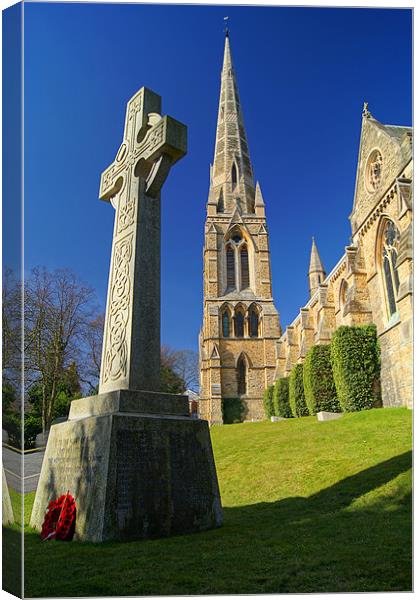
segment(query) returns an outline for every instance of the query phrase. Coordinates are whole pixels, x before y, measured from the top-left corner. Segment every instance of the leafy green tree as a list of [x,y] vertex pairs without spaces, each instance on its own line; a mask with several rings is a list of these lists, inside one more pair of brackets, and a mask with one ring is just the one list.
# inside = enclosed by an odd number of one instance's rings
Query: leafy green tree
[[273,394],[274,390],[274,385],[270,386],[264,390],[263,397],[263,404],[266,417],[269,419],[274,415]]
[[296,417],[308,416],[309,412],[306,403],[304,394],[303,373],[303,365],[298,363],[293,368],[290,375],[289,384],[289,395],[290,405],[293,415]]
[[324,345],[315,345],[310,349],[305,358],[303,369],[304,395],[309,412],[313,415],[320,411],[337,412],[341,411],[334,382],[331,362],[330,357],[330,344]]
[[273,399],[274,414],[279,417],[287,418],[291,418],[293,416],[290,405],[289,400],[289,377],[284,377],[286,378],[281,378],[276,381],[274,386]]
[[4,382],[2,386],[2,405],[3,415],[9,412],[14,409],[17,401],[17,395],[15,387],[9,382]]
[[331,361],[334,380],[340,405],[343,411],[350,412],[367,409],[381,405],[380,388],[380,351],[377,336],[376,326],[373,324],[360,326],[341,326],[333,334],[331,344]]
[[186,389],[184,380],[169,366],[161,364],[160,376],[161,380],[160,388],[162,392],[170,393],[175,394],[179,394],[183,393]]

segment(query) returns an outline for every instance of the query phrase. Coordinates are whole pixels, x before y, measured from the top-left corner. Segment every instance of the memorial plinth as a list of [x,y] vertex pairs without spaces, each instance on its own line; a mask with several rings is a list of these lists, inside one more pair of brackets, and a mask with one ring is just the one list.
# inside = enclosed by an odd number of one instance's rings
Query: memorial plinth
[[[30,524],[37,528],[41,527],[48,501],[69,491],[75,497],[77,508],[76,539],[94,542],[117,540],[121,541],[165,536],[200,531],[222,525],[222,513],[215,467],[207,422],[190,418],[188,411],[188,398],[184,396],[121,390],[78,400],[72,402],[69,421],[52,426],[45,455]],[[157,405],[159,412],[149,412]]]
[[75,539],[96,542],[118,540],[131,540],[195,532],[222,525],[222,508],[207,421],[190,418],[187,396],[160,393],[160,190],[172,166],[186,154],[186,126],[167,116],[161,117],[161,97],[146,88],[142,88],[128,101],[123,141],[112,164],[101,175],[100,198],[112,204],[116,211],[113,239],[98,395],[73,401],[68,421],[51,427],[31,518],[31,526],[40,529],[50,500],[68,492],[75,498],[77,511]]

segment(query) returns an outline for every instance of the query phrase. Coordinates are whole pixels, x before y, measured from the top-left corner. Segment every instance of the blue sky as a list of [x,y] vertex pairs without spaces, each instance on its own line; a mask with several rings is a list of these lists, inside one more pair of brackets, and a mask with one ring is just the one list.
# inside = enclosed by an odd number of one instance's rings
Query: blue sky
[[327,272],[342,255],[350,236],[349,216],[352,206],[363,100],[369,100],[371,113],[383,123],[411,125],[411,14],[410,10],[137,5],[63,4],[30,3],[25,6],[25,232],[26,266],[69,267],[96,289],[99,305],[105,303],[114,213],[111,206],[98,200],[100,173],[112,162],[122,139],[126,101],[144,84],[163,97],[163,111],[188,125],[188,155],[173,168],[162,193],[162,342],[178,348],[195,348],[202,317],[202,247],[210,164],[213,157],[224,36],[223,16],[230,15],[231,45],[255,176],[260,182],[266,205],[271,248],[273,292],[283,328],[290,322],[308,299],[307,273],[312,234],[315,238]]

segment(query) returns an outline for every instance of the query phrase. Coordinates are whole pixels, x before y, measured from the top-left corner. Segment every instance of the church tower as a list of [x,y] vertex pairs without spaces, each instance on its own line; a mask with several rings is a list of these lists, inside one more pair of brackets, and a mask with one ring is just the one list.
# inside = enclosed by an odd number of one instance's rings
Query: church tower
[[276,343],[281,334],[279,316],[272,299],[269,239],[266,223],[265,206],[259,182],[255,186],[235,74],[231,57],[229,37],[226,33],[215,147],[214,162],[210,169],[210,185],[205,226],[204,261],[204,289],[203,324],[200,334],[200,416],[213,424],[225,422],[236,420],[256,420],[264,418],[262,398],[264,390],[273,383],[276,363]]

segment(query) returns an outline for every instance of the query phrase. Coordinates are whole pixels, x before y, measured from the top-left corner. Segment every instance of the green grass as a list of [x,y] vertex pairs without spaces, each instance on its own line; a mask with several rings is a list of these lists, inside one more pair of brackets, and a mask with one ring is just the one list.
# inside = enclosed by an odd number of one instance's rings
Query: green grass
[[25,538],[25,594],[33,597],[50,596],[206,594],[312,592],[339,592],[411,590],[411,412],[405,409],[378,409],[347,415],[336,421],[318,423],[314,417],[278,422],[247,423],[213,428],[211,432],[226,522],[222,528],[204,533],[157,540],[119,544],[41,543],[38,534],[27,528]]

